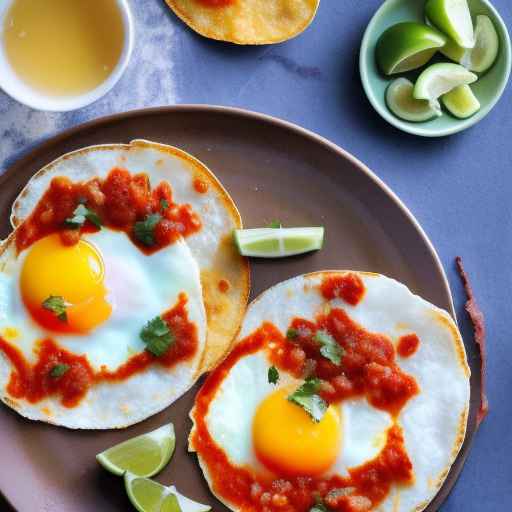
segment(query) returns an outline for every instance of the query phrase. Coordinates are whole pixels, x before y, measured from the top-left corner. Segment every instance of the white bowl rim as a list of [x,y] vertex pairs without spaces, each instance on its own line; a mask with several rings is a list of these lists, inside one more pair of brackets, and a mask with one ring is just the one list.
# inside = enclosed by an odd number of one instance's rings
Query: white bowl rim
[[[106,80],[95,88],[83,94],[63,97],[47,95],[34,89],[21,80],[11,66],[4,52],[3,43],[0,41],[0,89],[17,101],[36,110],[54,112],[63,112],[75,110],[91,104],[107,94],[116,84],[123,74],[129,62],[133,50],[134,38],[134,25],[131,11],[127,0],[115,0],[121,13],[124,30],[124,40],[122,52],[116,65]],[[7,0],[0,8],[0,40],[2,35],[5,16],[14,0]]]

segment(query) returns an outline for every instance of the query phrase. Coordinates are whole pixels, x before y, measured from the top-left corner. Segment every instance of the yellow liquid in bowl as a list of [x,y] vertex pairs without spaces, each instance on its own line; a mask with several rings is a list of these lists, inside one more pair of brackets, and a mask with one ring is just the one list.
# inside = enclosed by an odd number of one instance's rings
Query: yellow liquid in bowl
[[45,94],[55,96],[75,96],[91,91],[105,81],[112,72],[119,60],[124,46],[124,27],[121,11],[115,0],[15,0],[7,13],[4,23],[4,47],[8,61],[20,79],[36,90]]

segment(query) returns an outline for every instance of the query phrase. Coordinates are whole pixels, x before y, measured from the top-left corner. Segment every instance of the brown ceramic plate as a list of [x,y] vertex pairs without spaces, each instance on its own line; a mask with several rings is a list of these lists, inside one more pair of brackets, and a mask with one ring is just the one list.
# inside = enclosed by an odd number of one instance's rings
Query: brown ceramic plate
[[[403,281],[413,290],[435,304],[454,313],[447,281],[434,249],[417,222],[395,195],[361,163],[338,147],[303,129],[269,117],[240,110],[202,106],[178,106],[125,113],[91,122],[61,134],[32,151],[9,169],[0,179],[0,237],[5,237],[10,230],[8,221],[11,204],[27,180],[42,166],[66,152],[92,144],[130,141],[135,138],[144,138],[180,147],[198,157],[216,173],[236,202],[247,227],[261,226],[277,218],[286,226],[326,225],[326,243],[322,251],[310,255],[274,261],[254,261],[252,265],[252,298],[273,284],[295,275],[322,269],[356,269],[383,273]],[[72,431],[26,420],[0,405],[0,489],[10,504],[20,511],[55,511],[78,512],[131,510],[121,479],[108,474],[95,462],[95,454],[118,442],[173,421],[177,432],[177,450],[170,464],[157,479],[163,483],[176,485],[181,492],[201,502],[211,504],[216,512],[228,511],[209,492],[194,456],[186,452],[186,441],[191,425],[188,415],[198,386],[162,413],[123,431],[95,432]],[[474,410],[478,404],[472,403],[471,421],[466,442],[441,492],[427,510],[436,511],[453,485],[462,467],[474,430]],[[467,345],[469,361],[478,363],[474,347]]]

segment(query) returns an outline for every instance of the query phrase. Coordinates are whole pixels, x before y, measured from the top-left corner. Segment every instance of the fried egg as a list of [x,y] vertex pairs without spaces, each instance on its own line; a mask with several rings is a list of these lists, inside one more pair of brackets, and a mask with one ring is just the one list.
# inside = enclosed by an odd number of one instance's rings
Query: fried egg
[[[414,295],[402,284],[381,275],[355,272],[320,272],[291,279],[266,291],[249,306],[238,340],[224,362],[208,378],[199,392],[191,415],[194,425],[189,438],[189,449],[196,452],[205,477],[213,493],[231,510],[276,511],[283,509],[306,512],[319,500],[330,510],[410,512],[424,509],[439,490],[463,442],[469,410],[469,372],[462,338],[449,314]],[[305,378],[314,378],[318,387],[315,393],[324,403],[326,410],[319,421],[289,398],[305,383]],[[311,341],[322,328],[341,348],[339,365],[331,351],[328,361]],[[399,347],[404,337],[418,341],[403,357]],[[276,370],[280,380],[271,379],[269,373]]]
[[239,255],[232,243],[232,231],[242,227],[241,217],[232,199],[211,171],[193,156],[175,147],[142,140],[135,140],[128,144],[105,144],[80,149],[62,156],[45,166],[33,176],[13,203],[11,221],[13,228],[19,227],[29,216],[55,177],[67,176],[74,182],[85,181],[96,178],[104,179],[112,169],[117,167],[127,169],[131,174],[143,173],[147,175],[153,188],[162,182],[170,183],[174,200],[181,204],[189,204],[202,220],[202,229],[185,239],[199,267],[204,301],[207,313],[207,345],[201,365],[201,373],[210,370],[225,355],[238,331],[246,308],[250,284],[248,261]]
[[[19,351],[30,365],[38,362],[41,341],[50,338],[61,348],[72,354],[85,357],[93,373],[114,372],[128,362],[132,356],[143,353],[146,347],[139,334],[148,321],[172,308],[185,295],[188,320],[196,327],[198,345],[194,356],[169,370],[156,364],[124,380],[93,384],[81,402],[72,408],[63,406],[57,393],[34,403],[11,396],[7,391],[13,369],[6,355],[0,351],[0,387],[4,400],[25,416],[75,428],[112,428],[132,424],[162,409],[188,389],[195,379],[204,349],[206,336],[206,315],[203,302],[199,268],[186,243],[180,240],[150,255],[142,253],[123,232],[103,229],[83,235],[78,243],[70,247],[63,244],[58,234],[52,234],[39,240],[17,255],[12,238],[4,245],[0,263],[0,336]],[[41,305],[48,296],[63,296],[66,300],[67,321],[63,322],[51,311]]]

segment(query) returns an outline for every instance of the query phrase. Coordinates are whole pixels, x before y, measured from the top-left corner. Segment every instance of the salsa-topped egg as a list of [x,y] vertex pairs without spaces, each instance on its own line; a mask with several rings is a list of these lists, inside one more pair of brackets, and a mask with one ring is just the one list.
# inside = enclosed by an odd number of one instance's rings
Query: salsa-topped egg
[[[34,175],[15,202],[11,219],[15,230],[0,248],[0,399],[26,417],[75,428],[117,428],[138,422],[168,406],[188,389],[203,371],[221,357],[230,340],[222,338],[237,329],[247,294],[248,281],[247,264],[223,241],[240,222],[237,210],[224,189],[199,161],[175,148],[141,141],[127,145],[95,146],[63,156]],[[221,291],[220,282],[228,284]]]
[[469,400],[469,371],[460,334],[449,315],[410,292],[404,285],[381,275],[355,272],[321,272],[292,278],[265,292],[250,305],[237,341],[229,355],[207,379],[198,394],[191,415],[194,425],[189,439],[190,449],[196,452],[202,469],[213,493],[233,511],[308,512],[316,505],[319,510],[350,512],[377,510],[411,511],[421,509],[436,495],[462,443],[466,426]]

